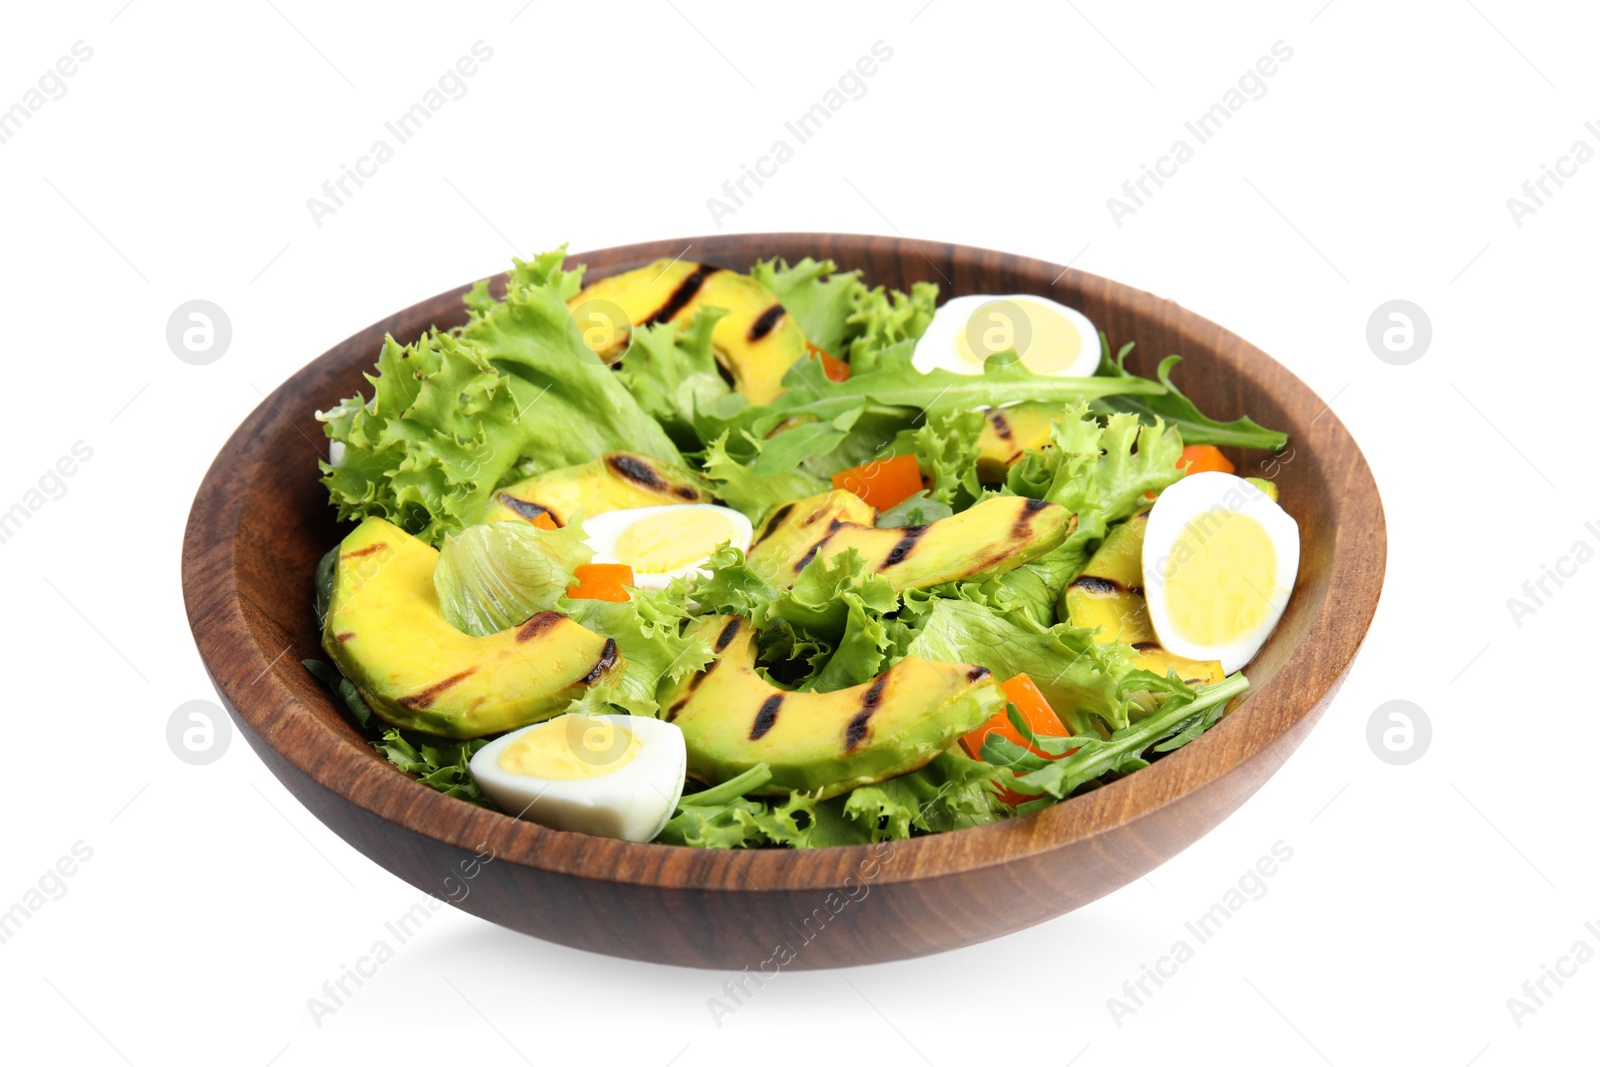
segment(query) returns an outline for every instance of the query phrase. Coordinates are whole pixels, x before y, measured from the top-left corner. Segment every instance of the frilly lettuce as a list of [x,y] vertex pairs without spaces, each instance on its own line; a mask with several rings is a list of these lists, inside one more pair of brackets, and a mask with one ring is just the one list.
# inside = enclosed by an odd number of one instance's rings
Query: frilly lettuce
[[563,271],[564,248],[514,264],[503,300],[493,300],[482,282],[467,297],[470,321],[457,331],[432,331],[407,347],[387,338],[380,354],[371,399],[353,395],[320,416],[329,437],[345,445],[339,465],[321,464],[325,484],[342,520],[382,515],[432,544],[475,521],[494,489],[514,471],[523,474],[584,462],[611,450],[633,451],[681,465],[681,454],[661,426],[644,412],[622,381],[585,347],[565,303],[581,284],[581,271]]
[[1155,418],[1153,425],[1143,425],[1135,415],[1120,413],[1109,416],[1104,425],[1082,403],[1066,407],[1061,418],[1053,424],[1050,447],[1025,453],[1009,470],[1005,491],[1058,504],[1077,514],[1077,527],[1060,547],[990,583],[1036,621],[1046,622],[1054,618],[1056,601],[1067,582],[1077,575],[1112,523],[1124,520],[1148,503],[1147,493],[1156,494],[1183,476],[1176,465],[1184,445],[1176,429]]

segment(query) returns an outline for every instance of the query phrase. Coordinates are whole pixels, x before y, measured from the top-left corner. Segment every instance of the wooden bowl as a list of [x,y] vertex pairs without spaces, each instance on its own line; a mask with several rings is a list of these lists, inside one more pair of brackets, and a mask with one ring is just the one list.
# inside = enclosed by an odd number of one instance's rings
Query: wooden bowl
[[[744,271],[757,258],[831,258],[874,283],[905,289],[914,281],[937,281],[943,294],[1027,292],[1049,296],[1084,311],[1117,345],[1138,342],[1129,367],[1150,377],[1160,356],[1181,353],[1178,383],[1208,414],[1227,419],[1243,413],[1291,435],[1282,456],[1236,452],[1241,474],[1271,474],[1302,533],[1302,555],[1296,589],[1278,629],[1247,671],[1255,686],[1241,707],[1200,739],[1138,773],[1029,817],[896,843],[811,850],[715,851],[622,842],[548,829],[445,797],[393,768],[354,729],[325,688],[300,667],[301,658],[322,657],[310,602],[316,560],[342,536],[313,464],[328,444],[312,412],[362,390],[386,332],[407,343],[429,327],[463,323],[462,286],[412,306],[348,338],[288,379],[247,418],[223,447],[196,494],[183,545],[183,591],[194,638],[215,686],[244,735],[289,791],[335,832],[398,877],[485,919],[546,940],[623,957],[701,967],[822,968],[920,956],[998,937],[1081,907],[1155,867],[1197,840],[1250,796],[1302,740],[1338,688],[1376,610],[1385,567],[1386,533],[1380,498],[1366,460],[1337,416],[1298,379],[1248,342],[1162,298],[1056,264],[963,246],[872,236],[792,233],[718,236],[640,244],[574,256],[592,279],[679,255]],[[494,855],[466,884],[462,865],[483,851]]]

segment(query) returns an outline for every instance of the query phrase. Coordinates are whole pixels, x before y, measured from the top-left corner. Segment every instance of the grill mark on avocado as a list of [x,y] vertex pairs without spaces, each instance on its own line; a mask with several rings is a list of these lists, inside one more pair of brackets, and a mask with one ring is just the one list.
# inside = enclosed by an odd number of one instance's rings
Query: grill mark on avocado
[[773,534],[793,510],[794,504],[791,502],[780,507],[771,517],[765,525],[760,535],[753,544],[752,548],[760,544],[766,539]]
[[724,626],[718,636],[714,645],[715,651],[719,653],[723,652],[740,630],[743,620],[739,617],[732,617]]
[[551,509],[531,501],[524,500],[505,493],[497,493],[497,499],[506,507],[531,523],[542,515],[547,515],[559,527],[564,525]]
[[919,541],[931,524],[902,527],[901,537],[890,550],[882,564],[877,568],[880,572],[901,563],[912,554]]
[[852,717],[847,724],[845,734],[846,752],[852,751],[865,739],[870,718],[881,702],[888,678],[888,672],[878,676],[862,696],[862,710]]
[[616,641],[608,637],[595,664],[590,671],[578,680],[578,684],[587,686],[594,684],[607,674],[616,663],[618,658]]
[[784,698],[784,693],[778,693],[769,697],[761,706],[756,715],[749,734],[749,740],[753,741],[758,740],[770,731],[775,723]]
[[810,546],[806,552],[793,566],[793,570],[797,573],[804,569],[816,556],[821,548],[830,540],[836,527],[830,529],[829,533]]
[[664,490],[668,485],[661,477],[658,471],[645,460],[625,453],[613,453],[605,457],[605,464],[620,477],[641,487],[656,491]]
[[699,498],[699,492],[692,487],[679,485],[672,489],[672,494],[680,499],[688,501],[697,501]]
[[674,704],[669,708],[666,720],[668,722],[674,721],[680,711],[687,703],[689,698],[685,697]]
[[684,279],[668,298],[664,304],[645,320],[647,324],[660,324],[671,320],[695,297],[707,277],[721,269],[707,264],[699,264],[693,272]]
[[1013,433],[1009,423],[1000,408],[989,408],[986,413],[989,421],[998,436],[1005,441],[1012,441]]
[[376,542],[366,547],[346,553],[340,554],[340,561],[345,560],[359,558],[367,556],[387,548],[386,542]]
[[336,633],[335,636],[338,641],[342,643],[347,642],[357,636],[354,631],[346,631],[344,632]]
[[785,311],[781,303],[775,303],[762,312],[749,329],[747,336],[749,341],[758,342],[770,333],[777,325],[784,315]]
[[1111,595],[1122,591],[1123,587],[1114,580],[1085,574],[1080,576],[1069,583],[1070,587],[1082,589],[1089,593],[1099,595]]
[[1027,498],[1013,523],[1010,532],[1010,536],[1013,541],[1023,541],[1031,534],[1031,525],[1035,516],[1049,505],[1047,501]]
[[556,611],[542,611],[532,616],[518,629],[515,639],[518,643],[523,643],[541,636],[562,622],[565,617]]
[[990,670],[981,666],[975,666],[967,672],[966,677],[969,683],[975,684],[990,676]]
[[1157,642],[1151,641],[1143,641],[1132,644],[1132,648],[1139,652],[1154,650],[1160,650],[1161,646]]
[[440,695],[477,671],[475,666],[425,688],[417,693],[398,699],[397,703],[410,710],[424,710],[430,707]]

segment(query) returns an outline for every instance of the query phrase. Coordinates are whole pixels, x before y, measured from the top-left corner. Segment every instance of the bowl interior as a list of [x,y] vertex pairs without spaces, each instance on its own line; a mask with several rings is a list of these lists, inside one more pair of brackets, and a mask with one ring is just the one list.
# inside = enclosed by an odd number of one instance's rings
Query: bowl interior
[[[1182,354],[1174,380],[1208,414],[1225,420],[1243,414],[1291,434],[1290,448],[1278,456],[1228,450],[1240,473],[1273,477],[1302,534],[1302,560],[1294,594],[1277,630],[1247,669],[1253,692],[1240,710],[1194,743],[1134,776],[1025,819],[907,842],[918,858],[894,877],[1054,846],[1153,810],[1205,785],[1287,736],[1298,740],[1352,658],[1375,608],[1383,570],[1383,513],[1365,461],[1339,420],[1297,379],[1248,343],[1171,303],[1094,276],[1000,253],[933,243],[852,235],[772,234],[669,241],[574,256],[591,279],[675,256],[690,242],[690,258],[744,271],[755,258],[830,258],[876,285],[905,288],[917,280],[938,283],[942,299],[966,293],[1034,293],[1079,308],[1106,333],[1113,349],[1135,341],[1128,368],[1151,378],[1162,356]],[[430,326],[449,327],[465,321],[460,288],[410,307],[345,340],[284,383],[234,434],[197,497],[185,546],[186,599],[202,654],[224,696],[238,715],[270,745],[322,784],[371,811],[460,844],[492,833],[509,859],[588,875],[650,882],[661,870],[645,853],[697,851],[587,839],[579,846],[554,848],[555,840],[575,837],[469,807],[408,780],[369,746],[323,687],[298,665],[301,659],[322,657],[311,607],[312,574],[318,558],[343,535],[314,469],[328,444],[312,413],[369,386],[366,380],[385,332],[409,343]],[[796,853],[769,849],[747,861],[778,876],[826,884],[850,863],[845,848]],[[676,865],[674,879],[737,888],[721,859],[698,855]],[[995,846],[979,859],[953,839],[982,835]]]

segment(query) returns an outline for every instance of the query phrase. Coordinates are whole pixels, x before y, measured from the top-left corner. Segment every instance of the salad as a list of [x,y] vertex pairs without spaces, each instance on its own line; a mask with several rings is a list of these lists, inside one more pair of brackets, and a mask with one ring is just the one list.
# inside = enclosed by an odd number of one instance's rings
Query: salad
[[889,292],[830,262],[756,262],[748,272],[666,260],[587,284],[560,249],[514,264],[500,298],[482,282],[466,296],[466,325],[381,347],[370,389],[318,413],[332,444],[321,478],[349,531],[317,567],[314,604],[328,661],[306,660],[389,761],[444,794],[563,830],[695,847],[813,847],[881,841],[986,824],[1045,808],[1142,768],[1207,731],[1249,687],[1241,671],[1278,624],[1297,576],[1299,531],[1268,480],[1238,477],[1219,448],[1281,450],[1286,437],[1244,418],[1220,422],[1200,412],[1171,381],[1177,355],[1140,378],[1081,312],[1037,295],[961,296],[939,304],[935,285]]

